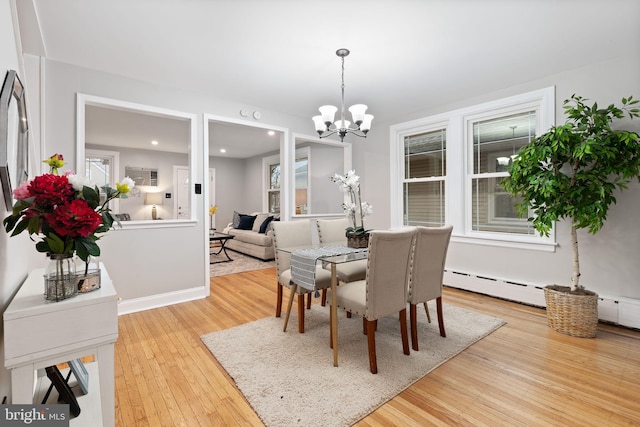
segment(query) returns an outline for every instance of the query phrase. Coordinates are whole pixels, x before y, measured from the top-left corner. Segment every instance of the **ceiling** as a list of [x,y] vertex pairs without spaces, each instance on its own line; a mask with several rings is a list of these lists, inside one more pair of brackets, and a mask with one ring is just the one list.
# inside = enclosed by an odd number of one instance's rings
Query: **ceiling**
[[[334,52],[343,46],[352,52],[345,60],[345,104],[366,103],[374,116],[373,133],[377,122],[401,122],[410,114],[488,93],[564,71],[637,52],[640,47],[640,3],[636,0],[451,0],[326,0],[322,1],[264,0],[26,0],[18,2],[24,52],[168,87],[205,94],[273,111],[310,118],[320,105],[340,103],[340,60]],[[313,133],[313,124],[309,118],[309,133]]]
[[[85,108],[85,141],[89,144],[116,147],[122,147],[180,153],[189,153],[190,126],[186,119],[173,118],[107,106],[87,104]],[[248,158],[280,149],[280,131],[270,135],[267,129],[215,121],[209,121],[210,155],[231,158]],[[156,140],[157,146],[151,143]],[[225,152],[221,153],[222,148]]]

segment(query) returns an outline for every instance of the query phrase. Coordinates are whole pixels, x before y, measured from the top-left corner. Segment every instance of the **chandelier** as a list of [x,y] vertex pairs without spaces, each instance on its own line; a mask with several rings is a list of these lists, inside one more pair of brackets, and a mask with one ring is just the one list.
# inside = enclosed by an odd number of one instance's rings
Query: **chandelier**
[[347,49],[343,48],[336,51],[336,55],[341,58],[342,64],[342,86],[341,84],[342,96],[341,113],[340,120],[334,122],[334,118],[338,108],[332,105],[324,105],[319,108],[321,115],[312,117],[317,132],[320,138],[327,137],[337,133],[340,137],[341,143],[345,136],[350,133],[359,137],[365,137],[371,127],[371,123],[374,116],[370,114],[365,114],[367,106],[363,104],[356,104],[348,108],[352,115],[353,124],[345,119],[344,88],[344,59],[351,52]]

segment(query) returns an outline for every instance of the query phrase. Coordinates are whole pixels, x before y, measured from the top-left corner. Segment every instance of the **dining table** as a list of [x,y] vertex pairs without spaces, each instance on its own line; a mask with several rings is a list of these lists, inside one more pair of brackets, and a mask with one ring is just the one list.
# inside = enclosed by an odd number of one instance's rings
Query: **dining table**
[[[368,257],[368,248],[353,248],[342,245],[337,245],[320,245],[302,246],[278,248],[277,250],[281,252],[290,254],[292,259],[292,290],[288,305],[286,319],[288,319],[291,309],[294,295],[296,290],[294,286],[300,286],[312,292],[316,291],[315,284],[312,277],[309,277],[308,272],[311,271],[311,265],[315,269],[316,262],[321,262],[324,266],[329,267],[331,274],[331,300],[330,307],[331,331],[333,355],[333,366],[338,367],[338,332],[337,299],[336,291],[338,284],[336,269],[337,265],[365,259]],[[305,268],[302,264],[306,264],[307,272],[302,271],[299,267]]]

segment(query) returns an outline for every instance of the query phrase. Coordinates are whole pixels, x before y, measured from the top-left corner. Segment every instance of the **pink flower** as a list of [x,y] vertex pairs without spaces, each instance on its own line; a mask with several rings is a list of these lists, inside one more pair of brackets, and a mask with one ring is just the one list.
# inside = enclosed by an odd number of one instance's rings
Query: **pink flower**
[[29,188],[31,181],[24,181],[19,187],[13,190],[13,195],[15,199],[20,200],[24,200],[30,197],[32,197]]

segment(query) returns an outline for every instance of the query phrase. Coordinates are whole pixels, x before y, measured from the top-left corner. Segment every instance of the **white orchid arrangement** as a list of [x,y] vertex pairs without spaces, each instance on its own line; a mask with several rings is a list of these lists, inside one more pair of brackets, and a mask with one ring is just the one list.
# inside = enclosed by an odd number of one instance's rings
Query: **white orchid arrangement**
[[350,220],[352,225],[346,229],[346,235],[353,234],[360,235],[365,233],[364,222],[364,217],[373,213],[373,206],[366,202],[362,202],[360,188],[360,177],[356,175],[355,170],[349,170],[345,176],[335,174],[329,179],[333,182],[338,184],[339,188],[342,192],[348,193],[349,197],[349,201],[342,204],[343,209],[346,215]]

